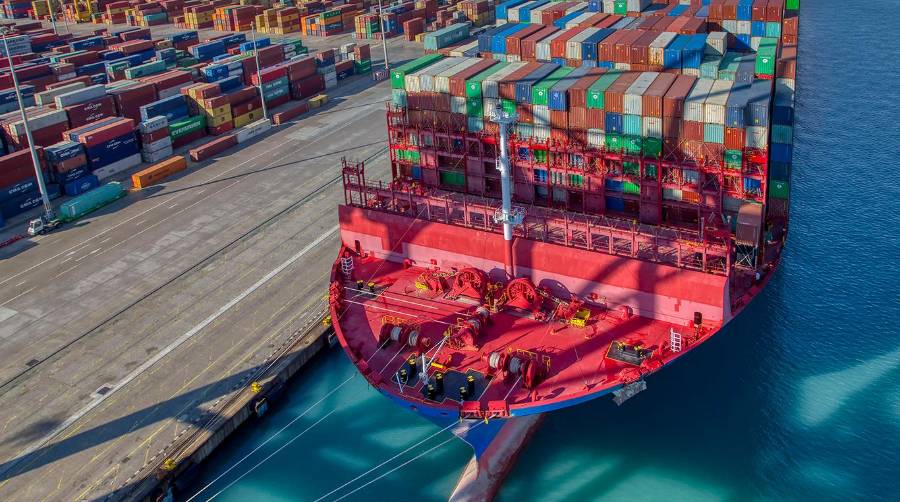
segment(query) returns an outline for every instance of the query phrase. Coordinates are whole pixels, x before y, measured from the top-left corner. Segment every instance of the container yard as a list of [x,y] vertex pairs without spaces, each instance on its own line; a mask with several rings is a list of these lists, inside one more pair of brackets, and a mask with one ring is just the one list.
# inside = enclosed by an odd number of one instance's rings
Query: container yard
[[[456,434],[476,453],[450,497],[454,500],[491,499],[543,414],[610,393],[619,405],[646,388],[646,377],[710,339],[759,295],[779,265],[790,217],[799,8],[793,0],[461,1],[283,3],[240,1],[3,3],[9,58],[0,63],[0,213],[6,224],[0,232],[0,334],[12,342],[0,367],[0,399],[18,419],[0,434],[8,437],[0,466],[0,496],[12,500],[180,498],[199,464],[240,425],[264,414],[290,377],[324,346],[327,326],[373,389]],[[415,301],[454,321],[436,330],[405,318]],[[381,43],[391,50],[390,71],[378,71]],[[44,192],[56,212],[38,219],[43,201]],[[393,358],[380,350],[389,342],[400,346]],[[484,250],[471,264],[469,244]],[[369,308],[379,299],[393,315]],[[548,351],[541,333],[557,334]]]

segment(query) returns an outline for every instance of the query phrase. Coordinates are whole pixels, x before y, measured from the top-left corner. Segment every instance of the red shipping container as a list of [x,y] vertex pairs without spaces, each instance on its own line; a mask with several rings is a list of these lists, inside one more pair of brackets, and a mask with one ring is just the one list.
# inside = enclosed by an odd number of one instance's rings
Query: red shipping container
[[690,92],[697,80],[697,77],[686,75],[679,75],[665,95],[663,102],[663,117],[679,117],[683,116],[684,100]]
[[587,114],[587,125],[588,129],[604,129],[605,125],[605,111],[598,109],[588,109]]
[[298,99],[310,97],[315,94],[325,89],[324,77],[322,75],[316,74],[291,84],[291,95],[293,99]]
[[257,96],[246,102],[233,106],[232,111],[232,116],[237,117],[258,109],[262,108],[262,102],[261,98]]
[[108,95],[96,100],[85,102],[70,106],[64,108],[69,120],[69,128],[76,128],[96,121],[103,118],[117,116],[114,100],[112,96]]
[[566,47],[568,40],[585,30],[587,28],[581,27],[577,28],[573,28],[566,31],[551,41],[551,58],[566,58]]
[[[61,136],[68,128],[68,124],[63,122],[39,129],[31,131],[34,144],[42,147],[49,146],[58,142]],[[9,135],[5,129],[3,135],[9,147],[14,150],[28,149],[28,143],[27,138],[24,134],[16,137]]]
[[233,146],[237,145],[237,141],[235,135],[227,135],[200,146],[189,151],[189,155],[193,161],[198,162],[206,159],[213,155],[224,151]]
[[568,90],[569,102],[569,106],[580,107],[586,107],[586,90],[607,70],[598,68],[591,68],[586,75],[575,82]]
[[551,127],[564,131],[568,128],[568,114],[566,111],[552,110],[550,112],[550,123]]
[[462,71],[450,77],[449,81],[450,87],[450,94],[453,96],[462,97],[466,97],[466,80],[467,80],[484,71],[499,62],[497,60],[491,59],[482,59],[477,63]]
[[85,86],[93,85],[90,76],[80,76],[75,78],[48,84],[45,89],[48,90],[80,82],[85,84]]
[[613,61],[617,63],[630,63],[631,48],[640,37],[644,36],[644,32],[637,30],[628,30],[616,43],[614,48]]
[[654,32],[646,32],[642,35],[631,45],[629,57],[629,62],[632,64],[645,65],[649,64],[649,45],[659,36],[658,32],[652,31]]
[[533,122],[533,110],[530,104],[524,103],[517,103],[516,105],[517,121],[521,123],[529,124]]
[[661,73],[653,82],[644,94],[642,98],[642,114],[645,116],[660,118],[663,116],[663,101],[664,97],[677,78],[677,75],[669,73]]
[[206,136],[206,130],[200,129],[186,135],[173,140],[172,148],[177,148],[181,147]]
[[745,129],[739,128],[725,128],[725,145],[726,149],[737,150],[743,150],[745,145]]
[[207,127],[208,134],[216,136],[223,134],[230,131],[234,129],[234,125],[232,121],[229,121],[215,127]]
[[314,57],[311,56],[286,63],[284,64],[287,69],[287,74],[290,82],[296,82],[312,75],[316,73],[316,62]]
[[165,137],[169,136],[170,132],[168,126],[148,133],[141,134],[141,139],[142,143],[146,144],[155,142],[165,138]]
[[507,55],[521,56],[521,44],[522,40],[531,35],[544,30],[545,26],[535,24],[533,25],[529,25],[525,28],[511,35],[506,37],[505,44]]
[[262,83],[267,83],[287,76],[287,68],[282,66],[267,68],[262,69],[259,73],[259,77],[258,77],[256,73],[251,74],[251,81],[252,85],[258,86],[260,85],[259,78],[262,78]]
[[796,79],[796,75],[797,45],[781,45],[781,52],[776,61],[776,77],[779,78]]
[[81,153],[76,156],[72,158],[60,162],[53,166],[53,169],[58,173],[64,173],[72,170],[79,167],[86,166],[87,164],[87,157],[85,153]]
[[149,40],[133,40],[117,44],[109,48],[121,51],[124,55],[132,55],[141,52],[155,49],[155,44]]
[[589,128],[587,124],[587,109],[583,107],[578,107],[572,106],[569,110],[568,124],[571,129],[578,130],[585,130]]
[[534,61],[536,58],[536,47],[538,42],[559,31],[556,27],[552,26],[541,27],[540,30],[524,38],[520,42],[520,56],[522,60],[529,61]]
[[599,61],[613,61],[615,56],[615,45],[627,32],[622,30],[617,30],[599,43],[598,48]]
[[[0,157],[0,186],[6,186],[14,184],[34,176],[34,166],[30,154],[30,150],[25,150],[19,151]],[[42,148],[36,148],[41,166],[44,167],[43,158],[43,152]]]
[[128,41],[144,39],[151,39],[151,29],[138,29],[136,30],[128,31],[119,34],[119,38],[123,41]]
[[785,3],[784,0],[768,0],[766,8],[766,22],[781,22],[784,15],[784,7]]
[[698,141],[704,141],[704,122],[684,121],[682,127],[682,137],[687,140]]
[[[257,88],[248,86],[236,91],[224,95],[232,106],[243,103],[258,97]],[[324,79],[323,84],[324,86]]]
[[133,86],[109,90],[109,94],[113,95],[118,113],[118,115],[129,118],[137,122],[141,121],[139,107],[148,104],[157,100],[157,92],[153,84],[141,83]]
[[516,85],[519,81],[524,79],[527,75],[537,70],[541,65],[541,63],[529,63],[499,81],[499,94],[501,98],[506,99],[515,100],[516,96]]
[[128,118],[122,118],[110,124],[88,131],[82,132],[77,129],[69,131],[68,134],[76,134],[77,141],[88,147],[92,147],[134,131],[134,127],[135,121]]
[[637,72],[627,72],[618,77],[606,90],[604,94],[604,110],[608,112],[623,113],[624,99],[624,94],[628,89],[641,74]]

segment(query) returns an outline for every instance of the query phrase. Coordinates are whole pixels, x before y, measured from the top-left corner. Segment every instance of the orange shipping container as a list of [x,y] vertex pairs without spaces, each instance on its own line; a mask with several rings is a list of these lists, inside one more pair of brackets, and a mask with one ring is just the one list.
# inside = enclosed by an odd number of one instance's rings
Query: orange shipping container
[[186,169],[187,165],[185,157],[181,156],[176,156],[153,165],[132,175],[132,182],[134,187],[139,189],[147,187],[152,185],[179,171]]

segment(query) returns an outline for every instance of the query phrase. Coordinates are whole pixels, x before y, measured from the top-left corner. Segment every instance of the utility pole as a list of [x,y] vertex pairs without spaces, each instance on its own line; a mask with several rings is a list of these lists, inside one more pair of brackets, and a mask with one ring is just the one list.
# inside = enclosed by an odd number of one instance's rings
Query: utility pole
[[56,22],[54,8],[54,2],[57,0],[47,0],[50,17],[51,22],[54,34],[59,35]]
[[266,105],[263,88],[263,83],[261,77],[261,70],[258,52],[260,51],[256,41],[256,26],[254,22],[251,28],[252,40],[256,65],[257,67],[256,71],[260,95],[262,104],[263,118],[268,119],[267,107]]
[[22,119],[27,141],[29,147],[39,191],[41,195],[44,211],[44,217],[46,221],[52,220],[54,216],[53,210],[44,181],[39,158],[35,147],[26,112],[24,102],[19,85],[18,79],[15,72],[13,60],[9,50],[7,39],[8,29],[3,29],[0,33],[2,33],[3,44],[6,54]]
[[378,8],[379,20],[381,31],[382,46],[384,55],[384,66],[385,70],[389,70],[389,64],[387,48],[386,43],[386,33],[384,17],[383,15],[382,0],[378,0]]

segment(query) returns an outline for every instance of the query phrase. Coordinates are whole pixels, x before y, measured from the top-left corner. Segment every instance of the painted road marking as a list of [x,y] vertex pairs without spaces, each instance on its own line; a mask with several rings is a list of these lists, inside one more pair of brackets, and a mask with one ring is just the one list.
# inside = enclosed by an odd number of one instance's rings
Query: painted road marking
[[88,404],[56,427],[44,437],[17,455],[15,460],[8,462],[0,472],[0,476],[4,475],[18,464],[20,460],[43,447],[57,436],[122,388],[158,362],[174,350],[186,342],[244,299],[264,285],[281,272],[336,233],[339,227],[335,225],[321,234],[317,239],[309,244],[271,271],[230,301],[223,305],[214,313],[196,325],[112,386],[108,392],[91,400]]
[[37,287],[35,286],[36,287],[32,287],[8,300],[1,304],[0,305],[0,306],[4,306],[22,296],[32,291]]

